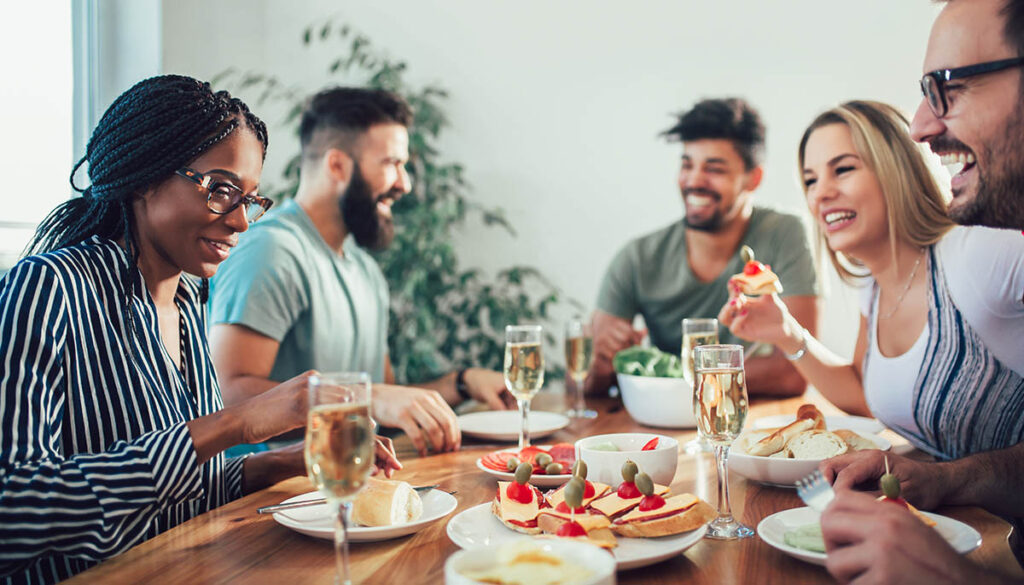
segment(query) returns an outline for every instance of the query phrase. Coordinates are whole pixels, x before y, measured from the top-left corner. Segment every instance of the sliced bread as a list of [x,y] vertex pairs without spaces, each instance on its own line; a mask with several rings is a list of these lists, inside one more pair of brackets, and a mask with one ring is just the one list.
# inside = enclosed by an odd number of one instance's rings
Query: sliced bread
[[830,431],[816,430],[809,430],[800,433],[793,437],[786,446],[793,459],[825,459],[846,453],[850,448],[841,437]]

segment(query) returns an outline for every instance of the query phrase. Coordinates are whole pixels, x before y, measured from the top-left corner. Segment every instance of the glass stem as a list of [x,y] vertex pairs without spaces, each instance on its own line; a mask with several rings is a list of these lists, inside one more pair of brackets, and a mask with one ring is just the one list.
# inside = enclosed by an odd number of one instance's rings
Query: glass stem
[[336,563],[336,568],[335,585],[351,585],[351,581],[349,573],[349,546],[347,533],[348,525],[348,517],[351,504],[348,502],[339,502],[338,507],[338,511],[335,524],[335,532],[334,539]]
[[718,490],[719,506],[717,522],[727,523],[733,520],[732,516],[729,492],[728,475],[728,463],[729,445],[724,445],[714,444],[714,450],[718,471]]
[[528,423],[530,404],[530,400],[517,399],[518,406],[521,416],[521,423],[519,439],[519,448],[520,450],[526,447],[530,446],[530,435]]
[[586,409],[584,390],[585,373],[581,375],[575,376],[573,378],[575,386],[575,403],[574,410],[577,415],[578,416],[582,417]]

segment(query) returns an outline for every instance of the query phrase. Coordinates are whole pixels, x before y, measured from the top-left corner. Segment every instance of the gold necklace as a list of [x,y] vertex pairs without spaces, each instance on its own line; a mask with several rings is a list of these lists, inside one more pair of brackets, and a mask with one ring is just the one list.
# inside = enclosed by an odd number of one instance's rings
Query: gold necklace
[[922,248],[913,267],[907,282],[892,309],[887,313],[883,315],[879,315],[879,319],[886,320],[892,317],[901,305],[912,283],[917,271],[919,264],[925,253],[926,249]]

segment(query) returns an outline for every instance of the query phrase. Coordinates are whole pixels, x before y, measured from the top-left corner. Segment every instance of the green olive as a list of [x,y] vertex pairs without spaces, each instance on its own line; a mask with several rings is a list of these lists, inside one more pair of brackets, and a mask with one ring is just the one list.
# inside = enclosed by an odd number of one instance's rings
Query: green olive
[[520,464],[520,460],[515,457],[511,457],[507,462],[506,467],[509,473],[514,473]]
[[901,491],[900,483],[897,477],[890,473],[885,473],[880,480],[880,487],[886,498],[895,499],[899,498]]
[[545,468],[545,473],[549,475],[560,475],[564,473],[564,469],[561,463],[553,462],[548,464]]
[[585,487],[583,481],[576,477],[575,477],[567,483],[563,493],[565,503],[570,509],[575,509],[581,506]]
[[534,460],[537,465],[541,467],[545,467],[553,461],[553,458],[549,454],[545,453],[541,453],[536,456]]
[[621,473],[623,478],[626,482],[633,482],[635,477],[638,472],[638,467],[636,463],[628,459],[623,465],[621,469]]
[[572,473],[573,475],[586,479],[588,472],[587,464],[583,460],[579,460],[574,463]]
[[654,492],[654,483],[648,474],[640,472],[636,475],[634,481],[637,488],[640,492],[646,496],[651,496]]
[[740,253],[742,261],[745,263],[752,261],[756,258],[753,250],[749,246],[745,245],[741,247]]
[[517,467],[515,471],[515,482],[521,484],[527,484],[532,474],[533,466],[526,462],[522,462]]

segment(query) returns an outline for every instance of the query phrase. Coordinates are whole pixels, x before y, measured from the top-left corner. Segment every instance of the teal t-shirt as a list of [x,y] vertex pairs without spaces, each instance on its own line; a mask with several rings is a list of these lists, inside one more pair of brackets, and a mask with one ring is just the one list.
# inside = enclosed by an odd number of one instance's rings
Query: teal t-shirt
[[[731,276],[741,271],[743,263],[738,250],[721,274],[710,282],[702,282],[692,273],[687,257],[684,221],[680,221],[629,242],[614,258],[602,281],[597,302],[598,309],[630,321],[638,313],[644,317],[653,344],[663,351],[679,354],[682,339],[681,322],[683,318],[715,318],[728,299],[727,282]],[[818,295],[818,282],[812,254],[804,224],[798,217],[765,208],[754,207],[747,232],[739,245],[750,245],[759,261],[770,264],[779,277],[784,289],[782,296]],[[720,342],[725,343],[742,343],[724,327],[720,329]]]
[[388,285],[376,261],[349,236],[343,244],[343,258],[329,248],[302,208],[290,199],[240,235],[238,244],[210,282],[210,324],[239,324],[279,341],[280,347],[269,377],[275,381],[284,381],[309,369],[316,369],[322,372],[367,371],[375,382],[384,382],[384,365],[387,351],[388,307]]

